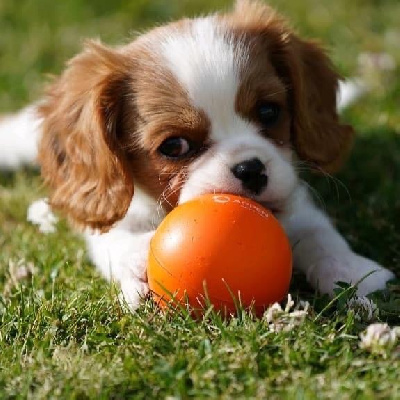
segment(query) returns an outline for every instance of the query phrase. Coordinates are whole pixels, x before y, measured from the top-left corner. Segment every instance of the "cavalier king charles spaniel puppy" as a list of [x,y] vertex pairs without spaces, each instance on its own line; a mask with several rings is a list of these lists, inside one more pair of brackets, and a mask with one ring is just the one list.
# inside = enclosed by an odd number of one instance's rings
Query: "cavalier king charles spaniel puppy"
[[394,275],[373,261],[354,253],[323,212],[313,202],[304,183],[297,177],[296,166],[300,163],[330,173],[340,166],[351,146],[354,130],[339,121],[336,100],[339,78],[325,52],[315,42],[301,39],[289,28],[284,19],[265,4],[252,0],[238,0],[232,12],[191,19],[185,19],[156,28],[121,47],[109,48],[96,41],[89,42],[83,51],[70,61],[61,76],[54,81],[41,102],[3,120],[0,129],[0,165],[14,167],[34,157],[37,147],[42,176],[50,190],[49,202],[52,208],[61,212],[84,233],[91,259],[105,277],[118,283],[129,306],[134,310],[148,291],[146,265],[149,242],[160,221],[174,206],[206,193],[231,193],[249,197],[272,210],[283,226],[293,246],[294,266],[304,273],[309,283],[320,292],[332,295],[338,281],[358,283],[357,293],[361,296],[383,288]]

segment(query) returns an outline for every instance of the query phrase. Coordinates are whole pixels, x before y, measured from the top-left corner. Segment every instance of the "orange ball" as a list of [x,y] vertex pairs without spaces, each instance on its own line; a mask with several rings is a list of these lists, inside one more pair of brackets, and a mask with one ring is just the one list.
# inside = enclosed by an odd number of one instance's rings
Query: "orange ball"
[[291,247],[283,229],[271,212],[252,200],[233,195],[223,194],[207,194],[178,206],[163,220],[151,241],[148,264],[148,281],[155,300],[162,306],[171,301],[171,295],[175,303],[188,304],[195,310],[200,310],[210,301],[215,308],[225,313],[236,313],[235,298],[246,308],[253,305],[257,314],[261,314],[267,306],[284,298],[288,292],[292,269]]

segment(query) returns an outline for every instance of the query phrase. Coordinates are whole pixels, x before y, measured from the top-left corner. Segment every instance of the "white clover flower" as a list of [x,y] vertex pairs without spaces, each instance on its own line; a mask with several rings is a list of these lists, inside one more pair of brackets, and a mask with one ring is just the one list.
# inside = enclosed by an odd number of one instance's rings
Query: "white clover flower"
[[284,310],[279,303],[275,303],[268,308],[265,312],[263,317],[266,321],[271,332],[291,331],[294,328],[300,325],[304,322],[305,318],[308,314],[309,308],[309,302],[299,302],[296,308],[291,295],[288,293],[288,300]]
[[349,300],[347,303],[348,308],[354,312],[355,319],[359,321],[371,321],[377,318],[379,314],[379,310],[376,304],[371,300],[364,296],[359,297],[355,297]]
[[360,334],[360,348],[364,349],[376,354],[387,355],[388,350],[391,350],[395,346],[398,341],[400,337],[400,327],[390,328],[388,324],[384,323],[375,323],[368,326],[366,330]]
[[51,233],[55,232],[56,228],[55,226],[59,219],[53,214],[49,205],[47,198],[43,198],[34,202],[29,206],[27,216],[27,220],[33,224],[39,226],[39,230],[43,233]]
[[275,303],[272,305],[265,311],[264,316],[268,323],[272,323],[274,320],[279,319],[280,315],[281,315],[285,312],[284,311],[280,305],[279,303]]
[[385,71],[392,71],[397,67],[396,62],[393,56],[387,53],[381,52],[383,53],[362,53],[358,56],[358,60],[359,68],[362,69],[376,70]]
[[286,313],[291,312],[289,311],[293,308],[295,304],[290,293],[288,293],[288,297],[286,306],[285,307],[285,311]]
[[34,264],[31,262],[27,262],[23,259],[19,260],[16,262],[10,259],[8,269],[9,276],[4,286],[3,293],[6,296],[10,294],[13,289],[19,285],[19,283],[30,278],[31,276],[35,274],[36,270]]

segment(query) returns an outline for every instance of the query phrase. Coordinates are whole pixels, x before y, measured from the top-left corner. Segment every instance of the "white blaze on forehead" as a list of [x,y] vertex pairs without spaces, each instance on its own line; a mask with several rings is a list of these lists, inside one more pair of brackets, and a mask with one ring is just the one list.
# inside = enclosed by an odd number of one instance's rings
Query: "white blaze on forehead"
[[239,72],[248,60],[248,52],[243,44],[233,38],[226,27],[213,16],[192,21],[187,29],[172,31],[162,42],[161,50],[169,68],[181,85],[185,88],[192,103],[197,108],[203,110],[211,121],[213,136],[234,134],[246,128],[248,124],[235,113],[235,101],[240,82]]

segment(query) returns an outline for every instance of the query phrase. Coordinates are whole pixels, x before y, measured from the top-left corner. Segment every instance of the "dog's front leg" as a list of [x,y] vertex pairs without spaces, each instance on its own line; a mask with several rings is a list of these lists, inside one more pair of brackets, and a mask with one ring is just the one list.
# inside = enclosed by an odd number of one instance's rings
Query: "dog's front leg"
[[294,263],[294,267],[302,271],[311,285],[322,293],[333,295],[339,281],[351,284],[358,284],[357,295],[363,296],[375,291],[385,289],[387,281],[394,278],[394,274],[373,261],[354,253],[347,242],[336,230],[327,216],[314,205],[306,189],[300,185],[293,197],[293,201],[287,212],[281,219],[292,244]]
[[120,287],[125,300],[132,311],[136,310],[139,307],[141,299],[148,293],[148,289],[146,267],[150,241],[155,231],[135,233],[123,229],[114,228],[110,232],[102,234],[85,234],[91,259],[101,273],[109,280],[118,283]]

